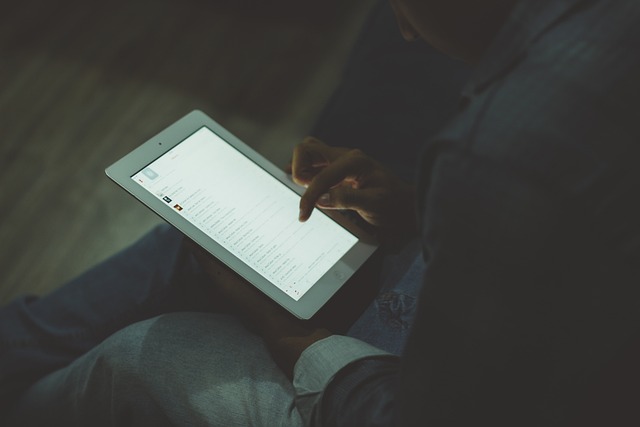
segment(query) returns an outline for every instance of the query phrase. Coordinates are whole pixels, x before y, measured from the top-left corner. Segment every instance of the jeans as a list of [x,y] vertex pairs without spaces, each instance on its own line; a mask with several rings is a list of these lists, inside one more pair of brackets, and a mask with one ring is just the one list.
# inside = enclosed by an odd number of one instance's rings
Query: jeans
[[292,426],[303,425],[300,416],[295,409],[293,385],[271,359],[261,339],[247,331],[239,320],[231,316],[206,313],[172,313],[140,322],[121,330],[67,367],[56,371],[40,380],[26,392],[20,401],[17,411],[19,418],[8,425],[25,426],[60,425],[77,426],[147,425],[152,426]]
[[[293,390],[290,382],[272,361],[261,339],[250,332],[232,315],[216,313],[224,310],[216,299],[215,286],[201,271],[184,244],[182,234],[167,225],[160,225],[133,245],[44,298],[25,297],[14,301],[0,311],[0,389],[5,410],[14,409],[19,419],[16,425],[38,425],[53,421],[67,425],[100,424],[135,424],[138,419],[154,425],[178,425],[184,419],[196,425],[298,425],[300,420],[293,404]],[[348,334],[388,351],[398,353],[403,346],[413,313],[422,261],[416,244],[403,252],[385,257],[380,284],[372,283],[384,290],[351,328]]]

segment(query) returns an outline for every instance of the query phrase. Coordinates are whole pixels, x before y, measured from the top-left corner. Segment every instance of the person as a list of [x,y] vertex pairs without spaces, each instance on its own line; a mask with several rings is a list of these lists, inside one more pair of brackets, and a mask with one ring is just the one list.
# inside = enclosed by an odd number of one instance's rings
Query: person
[[[16,411],[15,425],[70,424],[125,423],[117,416],[127,413],[126,405],[132,405],[138,413],[146,412],[139,394],[131,401],[131,394],[102,386],[119,399],[100,399],[96,390],[75,387],[62,380],[70,377],[72,362],[96,346],[103,365],[122,372],[136,348],[129,340],[142,343],[143,336],[150,337],[143,328],[144,322],[125,328],[131,324],[175,311],[229,312],[227,305],[218,301],[209,281],[198,266],[179,233],[167,226],[160,226],[130,247],[43,298],[25,297],[0,310],[0,425],[12,425],[2,421],[2,407]],[[327,140],[348,142],[384,158],[397,175],[413,181],[413,151],[448,118],[448,110],[454,108],[458,91],[469,74],[464,64],[450,60],[422,43],[406,43],[398,32],[392,9],[386,0],[381,0],[374,7],[352,51],[341,82],[311,132]],[[379,295],[346,334],[393,354],[400,354],[414,313],[423,265],[418,242],[414,241],[398,254],[386,254],[381,274],[367,286]],[[263,407],[253,413],[261,415],[260,422],[247,422],[247,415],[239,408],[248,407],[258,400],[245,391],[244,400],[237,384],[227,392],[210,392],[218,406],[226,409],[222,417],[215,417],[216,409],[208,402],[200,424],[217,425],[280,425],[286,423],[264,417],[272,412]],[[174,391],[162,411],[150,411],[143,417],[146,424],[178,424],[191,421],[199,411],[189,405],[193,398],[181,399]],[[156,357],[164,364],[171,364],[172,377],[156,376],[172,388],[185,381],[195,385],[191,367],[182,372],[172,360],[168,346],[139,356],[148,361]],[[331,302],[346,303],[339,317],[358,317],[351,300],[340,295]],[[85,399],[89,396],[114,403],[108,414]],[[245,334],[217,338],[228,349]],[[243,354],[260,354],[250,342],[237,344]],[[181,343],[165,327],[162,332],[162,342]],[[269,395],[280,387],[277,382],[274,387],[255,389],[254,395]],[[336,308],[332,305],[325,322],[336,326]],[[190,353],[183,344],[170,347],[178,352],[180,360]],[[198,375],[201,384],[220,384],[220,379]],[[264,379],[244,384],[265,386],[270,383]],[[127,389],[134,382],[133,376],[121,384]],[[248,367],[244,365],[238,367],[244,377]],[[403,64],[410,65],[410,72],[397,67]],[[134,376],[141,379],[146,375],[139,371]],[[42,392],[46,384],[51,384],[48,393]],[[70,414],[69,407],[83,412]],[[389,150],[391,144],[404,150]],[[259,369],[267,372],[273,363]],[[291,397],[279,394],[281,402]],[[14,408],[16,400],[20,400],[20,408]],[[192,366],[203,365],[193,359]],[[425,72],[434,78],[423,79]],[[146,372],[154,376],[154,367]],[[155,389],[147,382],[146,390]],[[237,413],[239,418],[224,416]]]
[[[634,196],[640,182],[638,159],[639,80],[640,4],[631,0],[489,0],[481,3],[468,0],[396,0],[392,2],[404,38],[423,38],[441,50],[476,65],[453,119],[425,146],[414,191],[363,151],[337,148],[310,138],[295,150],[292,167],[295,179],[309,185],[301,201],[301,221],[309,217],[315,207],[351,209],[390,234],[416,234],[423,251],[425,268],[407,268],[424,276],[410,335],[399,357],[356,338],[332,334],[323,328],[291,321],[220,264],[193,248],[194,257],[180,264],[194,265],[216,284],[214,301],[228,301],[258,335],[251,335],[235,317],[210,314],[175,314],[158,317],[124,328],[67,366],[38,379],[19,399],[21,421],[62,419],[68,424],[94,424],[293,425],[567,425],[638,424],[634,404],[637,375],[640,265],[640,206]],[[160,261],[155,280],[191,283],[186,272],[173,274],[171,258]],[[61,352],[84,338],[80,335],[73,342],[55,342]],[[110,307],[119,326],[128,323],[118,316],[119,307]],[[81,288],[76,291],[78,300],[93,299]],[[44,299],[40,311],[56,309]],[[413,204],[417,207],[417,221],[410,221]],[[159,232],[159,239],[172,240],[171,233]],[[46,329],[35,321],[24,324]]]

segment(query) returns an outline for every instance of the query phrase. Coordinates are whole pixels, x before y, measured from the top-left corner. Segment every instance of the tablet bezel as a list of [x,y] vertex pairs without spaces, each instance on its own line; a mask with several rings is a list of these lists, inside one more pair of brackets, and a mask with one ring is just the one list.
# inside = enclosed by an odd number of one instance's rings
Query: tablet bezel
[[304,192],[304,188],[295,184],[287,174],[240,140],[214,120],[201,111],[196,110],[188,114],[159,133],[104,170],[109,178],[161,217],[237,273],[299,319],[309,319],[337,292],[358,269],[377,249],[376,241],[344,216],[332,211],[318,211],[313,214],[325,214],[356,237],[358,241],[332,268],[297,301],[292,298],[208,236],[174,210],[132,179],[133,176],[200,129],[206,127],[300,196]]

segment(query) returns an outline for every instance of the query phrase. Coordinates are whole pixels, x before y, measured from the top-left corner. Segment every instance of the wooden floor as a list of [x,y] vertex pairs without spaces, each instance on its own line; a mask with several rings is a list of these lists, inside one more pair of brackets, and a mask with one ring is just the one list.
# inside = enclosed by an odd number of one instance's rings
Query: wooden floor
[[0,0],[0,198],[5,206],[0,215],[0,305],[23,293],[45,293],[139,237],[160,220],[106,179],[103,170],[109,164],[188,111],[200,108],[278,164],[286,163],[292,146],[302,139],[337,82],[341,66],[372,1],[325,0],[321,2],[236,0],[115,0],[96,2],[76,0],[31,0],[11,1]]

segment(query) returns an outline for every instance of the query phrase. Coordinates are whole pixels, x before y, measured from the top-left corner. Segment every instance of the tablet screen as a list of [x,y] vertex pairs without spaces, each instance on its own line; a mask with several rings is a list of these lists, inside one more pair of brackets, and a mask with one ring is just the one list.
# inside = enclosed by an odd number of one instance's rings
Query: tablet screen
[[358,242],[358,238],[317,210],[305,224],[298,221],[300,196],[206,127],[203,127],[130,178],[160,199],[207,235],[293,299],[297,301]]

